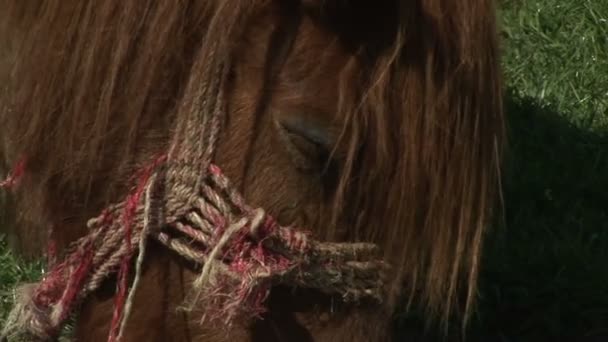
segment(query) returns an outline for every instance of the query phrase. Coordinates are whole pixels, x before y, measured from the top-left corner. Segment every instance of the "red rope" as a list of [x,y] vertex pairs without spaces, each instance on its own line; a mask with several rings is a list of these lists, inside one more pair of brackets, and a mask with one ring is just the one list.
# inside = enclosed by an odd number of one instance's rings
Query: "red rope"
[[145,191],[146,186],[153,172],[159,165],[165,161],[164,155],[157,158],[154,163],[146,168],[140,173],[138,183],[134,192],[127,198],[123,218],[123,224],[125,231],[125,241],[127,248],[127,253],[121,263],[118,278],[117,293],[115,298],[113,314],[108,342],[116,342],[124,309],[124,306],[128,292],[128,280],[133,252],[132,243],[132,236],[133,222],[142,196]]
[[87,277],[90,273],[94,254],[93,246],[87,246],[86,250],[82,251],[82,260],[75,270],[73,272],[68,283],[65,291],[59,303],[60,303],[62,310],[59,320],[62,321],[66,319],[70,313],[71,308],[73,303],[77,297]]
[[[201,201],[194,209],[199,220],[206,220],[211,227],[201,224],[198,233],[179,230],[176,242],[180,242],[179,232],[196,237],[200,232],[202,246],[181,247],[181,251],[170,244],[170,231],[150,233],[159,241],[186,258],[199,262],[215,248],[213,258],[204,262],[222,262],[225,267],[216,276],[222,278],[210,286],[204,283],[195,290],[205,295],[198,304],[203,306],[211,320],[219,320],[229,323],[242,316],[247,319],[258,317],[267,310],[264,304],[275,280],[281,280],[284,276],[293,277],[295,272],[300,273],[299,268],[311,266],[311,270],[320,274],[316,279],[325,279],[325,284],[314,280],[312,286],[346,294],[363,289],[377,289],[380,283],[368,280],[367,273],[363,274],[365,279],[354,278],[358,271],[354,268],[345,270],[329,265],[326,273],[317,269],[325,267],[327,258],[336,258],[333,254],[321,249],[315,250],[316,244],[310,243],[306,232],[282,227],[261,209],[251,209],[223,176],[219,168],[212,166],[208,197],[219,196],[212,200]],[[154,207],[144,196],[152,177],[166,157],[161,157],[137,174],[136,185],[120,206],[114,206],[104,210],[99,216],[89,223],[91,233],[78,241],[65,260],[52,268],[34,290],[31,306],[23,306],[29,309],[22,314],[35,317],[15,328],[41,336],[53,336],[58,332],[78,301],[85,298],[87,291],[95,291],[102,279],[117,271],[117,287],[114,299],[114,310],[110,321],[109,342],[117,342],[128,314],[125,307],[129,307],[129,278],[136,247],[147,235],[143,233],[147,219],[142,217]],[[217,245],[230,224],[228,216],[233,211],[242,217],[230,231],[227,239],[223,239],[222,245]],[[3,184],[14,184],[23,172],[23,163],[11,175]],[[308,284],[302,279],[285,278],[287,282],[297,285]],[[336,279],[336,274],[347,274],[348,279]],[[345,260],[349,260],[352,250],[344,253]],[[214,207],[214,200],[218,207],[224,208],[225,214]],[[180,222],[167,222],[167,229]],[[340,246],[334,246],[332,251],[340,253]],[[367,257],[366,248],[360,247],[362,253]],[[374,262],[370,267],[381,270]],[[49,256],[55,254],[50,247]],[[358,283],[350,286],[349,281]],[[115,253],[110,255],[110,247]]]

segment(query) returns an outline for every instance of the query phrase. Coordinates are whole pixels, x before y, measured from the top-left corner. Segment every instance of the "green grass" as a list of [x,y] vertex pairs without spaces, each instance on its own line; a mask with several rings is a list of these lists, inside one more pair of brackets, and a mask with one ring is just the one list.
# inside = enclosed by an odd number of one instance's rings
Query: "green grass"
[[[506,110],[508,116],[510,145],[504,175],[505,219],[488,235],[479,293],[479,307],[467,335],[467,341],[608,341],[608,1],[517,0],[503,0],[501,11],[504,52],[503,63],[508,91]],[[402,326],[420,326],[416,318],[404,318]],[[428,332],[426,341],[442,340],[436,334]]]
[[574,1],[552,0],[503,0],[501,13],[503,34],[505,40],[504,63],[508,83],[515,91],[515,95],[534,98],[544,105],[550,105],[556,110],[556,114],[580,128],[606,132],[608,128],[608,79],[606,75],[608,68],[608,2],[601,0],[582,0]]
[[[478,310],[467,333],[467,341],[608,341],[608,1],[518,0],[503,0],[501,11],[504,46],[504,67],[508,92],[506,107],[509,120],[510,147],[504,177],[505,212],[503,221],[488,235],[481,278]],[[39,275],[39,266],[23,266],[8,253],[4,244],[0,243],[0,317],[11,299],[10,291],[16,283]],[[414,317],[406,317],[400,323],[403,330],[420,325]],[[429,331],[426,341],[440,340]]]
[[14,296],[14,291],[17,285],[35,280],[39,278],[42,272],[42,263],[27,263],[15,257],[9,250],[4,236],[0,235],[0,326],[1,326],[12,304]]
[[505,49],[504,66],[510,93],[506,109],[509,116],[511,148],[505,173],[505,224],[489,236],[482,275],[480,312],[471,335],[500,337],[505,341],[608,340],[608,1],[527,0],[519,2],[506,2],[502,12]]

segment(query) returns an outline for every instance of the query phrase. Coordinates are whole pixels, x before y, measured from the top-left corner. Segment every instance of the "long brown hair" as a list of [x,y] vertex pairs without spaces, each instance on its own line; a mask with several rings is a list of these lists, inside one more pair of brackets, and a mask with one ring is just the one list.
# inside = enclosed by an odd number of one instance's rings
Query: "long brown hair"
[[[361,162],[365,175],[355,187],[360,206],[375,211],[367,218],[382,218],[382,220],[364,222],[361,227],[380,226],[388,229],[367,230],[367,234],[380,234],[384,245],[394,254],[408,287],[413,291],[422,288],[422,293],[411,292],[410,298],[419,295],[433,313],[449,313],[454,307],[459,285],[467,284],[466,313],[470,309],[474,298],[483,233],[495,204],[503,131],[499,58],[495,33],[492,1],[477,1],[427,1],[402,3],[399,31],[390,50],[377,61],[364,105],[367,121],[359,124],[357,137],[366,137],[374,143]],[[376,200],[387,196],[386,204],[381,204]]]
[[[392,301],[396,301],[405,283],[409,300],[420,300],[433,316],[448,318],[457,306],[461,287],[466,291],[465,311],[469,313],[474,300],[484,231],[496,205],[503,134],[503,121],[499,53],[493,0],[419,0],[415,1],[383,1],[374,6],[352,1],[303,1],[302,6],[325,20],[332,31],[345,38],[342,43],[354,52],[351,60],[340,71],[339,115],[344,121],[341,144],[346,145],[335,198],[335,213],[355,213],[348,239],[380,242],[396,271]],[[154,151],[142,150],[152,140],[156,150],[165,149],[174,121],[173,111],[192,96],[183,90],[190,77],[198,77],[191,69],[209,22],[218,13],[240,14],[265,5],[271,1],[234,1],[228,5],[218,1],[47,1],[43,2],[4,0],[2,40],[11,46],[6,87],[2,96],[2,136],[11,147],[9,158],[26,154],[30,169],[35,171],[36,185],[60,196],[64,204],[75,210],[83,207],[88,216],[122,190],[124,183],[115,179],[125,179],[136,163]],[[328,240],[337,233],[328,231]]]

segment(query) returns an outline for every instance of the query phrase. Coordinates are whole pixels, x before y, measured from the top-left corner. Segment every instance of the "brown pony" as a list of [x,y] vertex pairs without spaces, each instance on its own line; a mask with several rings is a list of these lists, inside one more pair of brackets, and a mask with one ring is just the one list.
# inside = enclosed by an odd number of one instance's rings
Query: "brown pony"
[[[378,244],[392,268],[387,298],[380,304],[345,304],[337,298],[305,289],[273,288],[262,320],[241,321],[227,330],[200,319],[201,313],[177,311],[195,274],[180,258],[151,243],[123,341],[390,341],[391,317],[399,300],[423,304],[429,318],[438,317],[445,322],[462,308],[465,323],[474,302],[483,236],[496,202],[503,135],[503,123],[499,53],[493,0],[385,0],[372,2],[351,0],[184,0],[180,1],[68,0],[29,1],[3,0],[0,9],[2,56],[1,132],[3,164],[15,164],[20,156],[27,156],[27,170],[16,193],[17,216],[15,249],[38,256],[49,238],[61,250],[86,233],[86,221],[125,195],[135,170],[155,155],[168,149],[180,108],[197,105],[189,85],[205,82],[205,70],[198,68],[200,55],[229,60],[224,91],[226,114],[214,160],[236,184],[248,202],[264,208],[283,224],[310,228],[316,239],[331,241],[366,241]],[[74,333],[77,341],[100,341],[107,338],[115,289],[112,278],[80,307]]]

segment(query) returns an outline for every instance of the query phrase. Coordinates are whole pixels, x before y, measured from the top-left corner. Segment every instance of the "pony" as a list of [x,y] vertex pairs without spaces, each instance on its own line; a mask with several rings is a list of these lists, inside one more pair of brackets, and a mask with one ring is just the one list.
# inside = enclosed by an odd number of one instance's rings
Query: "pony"
[[[285,227],[305,227],[316,240],[337,243],[374,243],[391,270],[383,274],[383,300],[346,302],[340,297],[308,288],[277,285],[271,288],[261,317],[241,319],[226,327],[203,318],[209,313],[204,305],[179,311],[199,273],[155,240],[148,243],[131,309],[124,326],[123,341],[390,341],[391,319],[401,301],[423,305],[427,318],[446,322],[454,315],[461,315],[464,326],[473,309],[484,233],[498,205],[501,157],[504,141],[499,47],[494,0],[383,0],[372,3],[354,0],[220,0],[94,1],[64,0],[30,1],[2,0],[1,11],[2,76],[1,113],[2,164],[15,166],[23,155],[28,160],[13,197],[16,215],[12,233],[15,248],[28,255],[43,256],[45,243],[52,242],[53,258],[65,257],[74,241],[87,234],[87,221],[127,195],[138,172],[153,158],[169,150],[179,159],[183,151],[218,145],[206,156],[217,165],[250,204],[263,208]],[[77,341],[102,341],[111,329],[119,277],[112,275],[78,306],[73,334]],[[222,112],[216,130],[202,130],[197,121],[184,123],[183,117],[209,107]],[[187,126],[199,133],[190,136]]]

